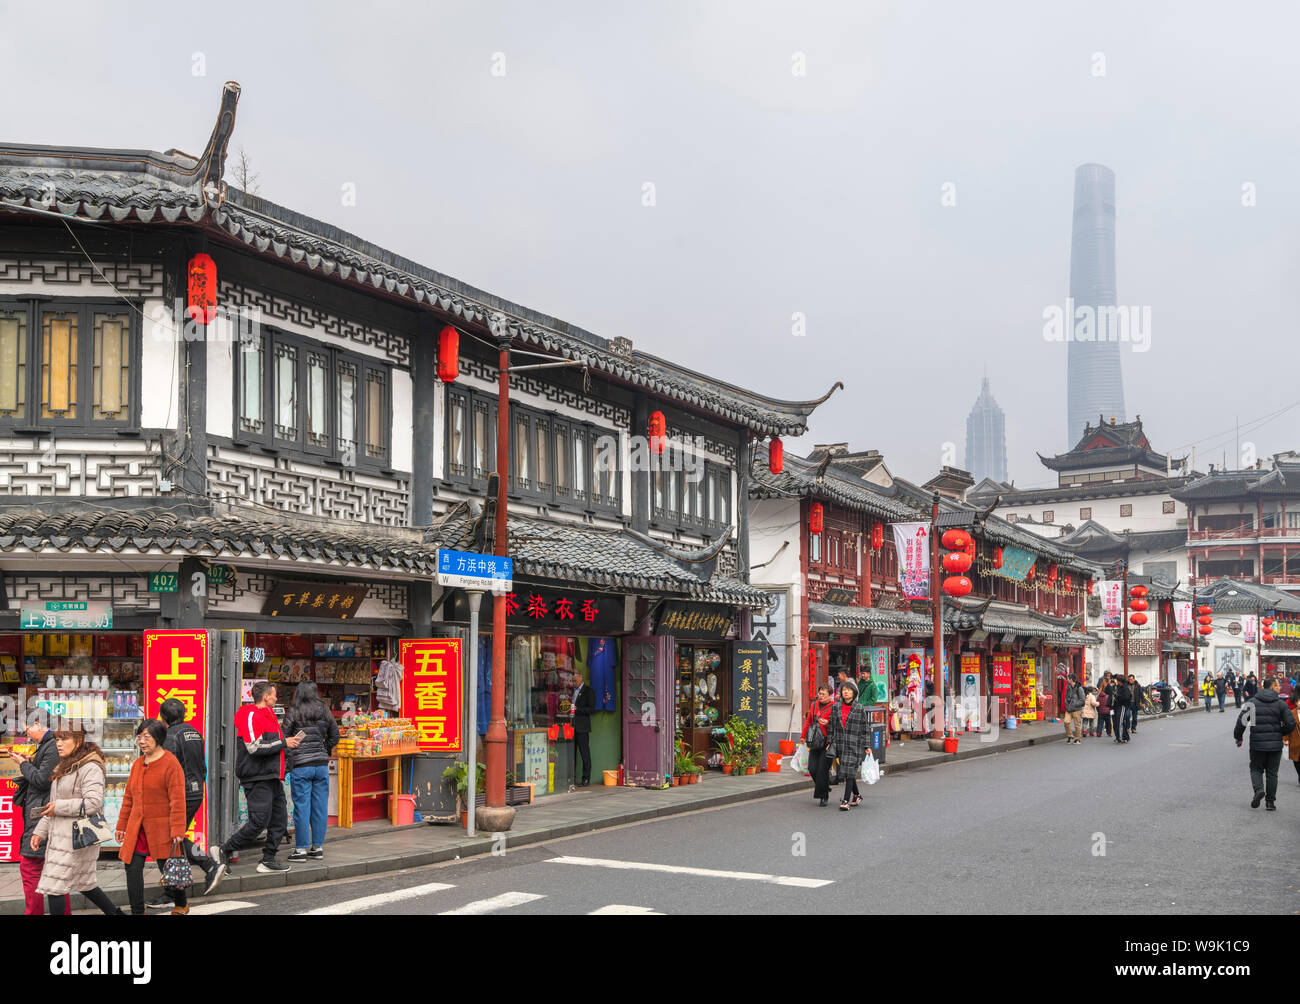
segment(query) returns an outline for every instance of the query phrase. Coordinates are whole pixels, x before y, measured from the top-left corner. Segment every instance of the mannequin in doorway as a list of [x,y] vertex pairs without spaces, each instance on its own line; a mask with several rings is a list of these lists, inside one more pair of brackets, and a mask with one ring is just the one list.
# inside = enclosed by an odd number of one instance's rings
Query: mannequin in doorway
[[573,698],[574,716],[574,731],[576,748],[581,760],[581,779],[578,783],[579,788],[590,785],[591,767],[590,740],[591,724],[591,715],[595,710],[596,701],[595,692],[585,684],[583,676],[580,672],[575,672],[573,676],[575,689]]

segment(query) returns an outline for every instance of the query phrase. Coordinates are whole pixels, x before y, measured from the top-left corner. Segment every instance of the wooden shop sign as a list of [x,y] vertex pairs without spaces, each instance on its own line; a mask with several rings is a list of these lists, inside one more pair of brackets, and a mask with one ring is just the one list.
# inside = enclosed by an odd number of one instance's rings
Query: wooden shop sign
[[733,610],[727,606],[677,603],[666,603],[660,612],[655,634],[672,636],[682,639],[721,640],[730,633],[733,620]]

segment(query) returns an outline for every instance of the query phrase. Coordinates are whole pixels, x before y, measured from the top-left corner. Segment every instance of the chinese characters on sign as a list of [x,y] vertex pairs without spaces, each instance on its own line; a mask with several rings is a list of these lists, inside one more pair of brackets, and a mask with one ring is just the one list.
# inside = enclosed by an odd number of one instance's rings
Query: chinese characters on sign
[[[591,633],[610,635],[624,631],[624,602],[621,596],[554,589],[515,582],[512,590],[504,594],[507,624],[536,630]],[[464,592],[456,590],[447,604],[449,620],[468,621],[468,606]]]
[[[143,677],[145,716],[158,719],[162,702],[175,698],[186,707],[185,723],[204,734],[206,727],[206,702],[208,686],[208,634],[202,630],[145,630],[144,637]],[[190,835],[197,845],[206,847],[206,785],[204,799],[194,818]]]
[[399,661],[402,667],[402,717],[409,718],[419,732],[419,747],[421,751],[458,752],[462,749],[462,652],[460,639],[402,640],[399,644]]
[[766,690],[766,645],[761,643],[735,644],[733,649],[732,698],[732,708],[735,715],[752,723],[765,730],[767,725]]
[[898,572],[899,582],[906,597],[922,597],[930,595],[930,525],[924,522],[892,523],[898,560]]
[[733,617],[731,609],[725,606],[667,603],[661,610],[656,627],[656,634],[673,636],[680,639],[717,640],[725,638],[731,629]]
[[437,578],[439,584],[445,587],[466,588],[493,592],[511,588],[513,581],[513,559],[505,556],[439,549]]
[[1002,556],[1002,564],[1000,568],[992,569],[992,574],[1021,582],[1025,581],[1027,576],[1036,563],[1036,556],[1026,550],[1012,546],[1004,546]]
[[995,653],[992,657],[992,690],[995,695],[1008,695],[1012,693],[1012,678],[1013,656],[1009,653]]
[[366,585],[333,585],[325,583],[292,582],[277,584],[268,595],[262,610],[262,615],[298,618],[322,618],[342,620],[355,616],[369,589]]
[[18,848],[23,826],[22,812],[15,806],[14,795],[17,789],[17,782],[7,778],[0,780],[0,862],[16,862],[18,858]]
[[[890,699],[889,688],[889,674],[891,663],[889,647],[869,647],[863,646],[857,648],[857,665],[860,691],[858,703],[872,703],[881,704],[888,703]],[[864,682],[868,677],[874,684],[874,696],[872,701],[868,702]]]
[[107,630],[112,628],[112,605],[106,602],[84,601],[53,601],[42,603],[20,605],[20,630],[25,632],[44,630]]

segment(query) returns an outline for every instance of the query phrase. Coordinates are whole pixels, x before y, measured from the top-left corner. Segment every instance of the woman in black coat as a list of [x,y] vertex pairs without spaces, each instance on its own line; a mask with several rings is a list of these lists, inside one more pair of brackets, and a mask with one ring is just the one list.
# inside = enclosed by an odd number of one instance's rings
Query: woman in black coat
[[857,775],[866,754],[870,736],[869,719],[865,708],[857,703],[858,688],[850,679],[840,683],[839,698],[832,707],[828,737],[828,751],[840,760],[840,774],[845,777],[845,790],[840,809],[846,811],[862,802],[857,785]]
[[290,710],[285,717],[283,735],[288,736],[303,732],[303,741],[287,755],[291,757],[289,777],[294,806],[294,827],[295,849],[288,858],[293,862],[323,858],[329,787],[328,763],[339,740],[339,729],[330,711],[320,698],[316,684],[309,681],[297,685]]

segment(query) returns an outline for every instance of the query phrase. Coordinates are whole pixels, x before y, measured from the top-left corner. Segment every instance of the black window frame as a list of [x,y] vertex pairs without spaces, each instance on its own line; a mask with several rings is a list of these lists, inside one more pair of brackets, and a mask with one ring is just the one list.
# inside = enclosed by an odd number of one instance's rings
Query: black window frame
[[[21,434],[46,432],[73,433],[93,438],[122,435],[136,435],[141,432],[143,328],[139,301],[96,298],[5,295],[0,297],[0,311],[25,314],[26,375],[24,380],[25,416],[0,416],[0,432]],[[42,317],[48,313],[72,313],[77,312],[77,404],[79,418],[45,418],[40,416],[41,403],[40,384]],[[129,363],[128,392],[130,396],[127,418],[93,419],[94,341],[94,316],[97,312],[124,315],[128,321]]]
[[[651,526],[663,530],[685,530],[707,538],[717,536],[731,527],[734,510],[732,495],[733,473],[729,466],[704,459],[702,474],[699,483],[688,480],[680,462],[675,461],[671,451],[680,450],[680,446],[669,439],[663,456],[668,458],[667,465],[677,467],[677,471],[652,470],[648,479],[648,508]],[[656,506],[656,479],[670,474],[672,479],[673,491],[669,506]],[[689,494],[698,484],[702,490],[700,512],[692,512],[689,503]],[[716,505],[722,506],[720,517],[715,515]]]
[[[315,339],[265,325],[254,338],[260,340],[262,359],[261,379],[263,426],[261,433],[244,429],[241,393],[244,382],[244,343],[236,340],[232,353],[233,443],[312,463],[344,466],[371,473],[392,473],[393,430],[392,409],[392,364]],[[282,437],[277,430],[278,409],[277,345],[294,351],[296,437]],[[311,443],[308,424],[310,401],[310,359],[323,358],[326,362],[326,446]],[[343,364],[352,368],[355,383],[353,413],[356,425],[350,447],[345,447],[341,419],[340,378]],[[372,373],[379,376],[382,398],[379,420],[383,434],[382,457],[369,456],[367,440]],[[346,459],[350,452],[353,456],[350,465]]]
[[[597,441],[608,436],[621,446],[617,431],[594,423],[512,402],[510,406],[509,433],[508,498],[577,513],[622,515],[622,468],[615,469],[611,481],[612,497],[596,492],[595,454]],[[497,394],[468,386],[448,385],[444,410],[444,458],[442,479],[445,484],[469,492],[485,490],[488,476],[497,470],[496,429],[499,414]],[[452,414],[457,402],[463,402],[467,415],[465,454],[459,461],[452,454]],[[485,470],[473,469],[474,413],[482,412],[486,419]],[[556,443],[561,435],[565,443],[568,479],[565,487],[556,483]],[[518,477],[519,428],[526,428],[525,451],[530,469],[527,480]],[[539,470],[537,436],[544,433],[548,442],[546,471]],[[576,460],[581,450],[583,484],[578,485]]]

